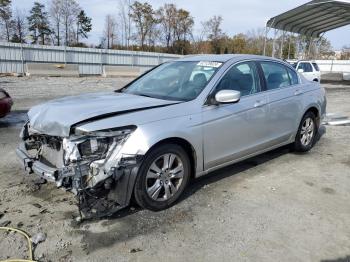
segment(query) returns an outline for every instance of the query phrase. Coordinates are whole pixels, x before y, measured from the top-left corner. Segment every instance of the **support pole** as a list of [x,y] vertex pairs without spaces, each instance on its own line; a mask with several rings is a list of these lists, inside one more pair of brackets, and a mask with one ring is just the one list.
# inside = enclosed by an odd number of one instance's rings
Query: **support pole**
[[276,42],[276,38],[278,31],[276,28],[274,31],[273,43],[272,50],[272,57],[275,58],[275,52]]
[[67,57],[66,44],[64,47],[64,63],[66,66],[67,62]]
[[291,45],[292,34],[290,34],[289,37],[288,52],[288,61],[290,59]]
[[306,59],[310,59],[311,47],[312,43],[312,39],[310,36],[309,40],[309,44],[308,49],[306,53]]
[[267,41],[268,29],[267,25],[266,24],[265,31],[264,44],[263,51],[263,55],[266,56]]
[[282,35],[280,49],[280,59],[283,59],[283,53],[284,43],[285,31],[282,31]]
[[101,76],[104,76],[104,67],[103,54],[103,50],[101,47],[100,52],[100,66]]
[[315,46],[315,59],[319,58],[318,57],[319,52],[321,44],[322,44],[322,39],[324,35],[324,32],[323,34],[318,37],[320,38],[316,41]]
[[22,75],[25,76],[25,72],[24,61],[24,55],[23,44],[22,41],[20,45],[21,49],[21,59],[22,71]]

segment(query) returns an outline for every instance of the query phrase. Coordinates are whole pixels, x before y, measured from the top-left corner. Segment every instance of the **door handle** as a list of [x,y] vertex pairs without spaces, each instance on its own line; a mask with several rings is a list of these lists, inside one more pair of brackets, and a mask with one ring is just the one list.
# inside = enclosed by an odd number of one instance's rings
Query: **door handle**
[[265,105],[266,103],[266,101],[262,100],[257,100],[254,105],[255,108],[261,107]]
[[303,91],[299,89],[297,89],[294,94],[296,96],[303,94]]

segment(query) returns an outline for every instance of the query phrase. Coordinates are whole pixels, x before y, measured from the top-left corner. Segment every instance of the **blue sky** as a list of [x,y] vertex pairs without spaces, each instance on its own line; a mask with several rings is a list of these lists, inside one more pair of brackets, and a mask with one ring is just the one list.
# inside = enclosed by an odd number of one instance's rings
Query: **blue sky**
[[[201,21],[204,21],[215,15],[221,15],[224,19],[222,28],[229,35],[233,35],[239,33],[245,33],[250,30],[263,27],[268,19],[283,12],[302,4],[308,2],[308,0],[246,0],[242,1],[218,0],[174,0],[172,1],[152,0],[147,1],[157,8],[165,3],[174,3],[179,7],[189,10],[194,17],[196,24],[195,29],[198,29]],[[118,0],[78,0],[80,5],[93,20],[93,31],[90,33],[88,43],[97,43],[102,35],[105,15],[110,14],[117,14],[118,10]],[[340,49],[345,45],[350,45],[350,26],[347,26],[327,33],[325,36],[331,40],[332,44],[335,49]],[[22,9],[29,10],[33,4],[34,0],[12,0],[13,6]],[[48,5],[49,0],[37,0],[40,2]]]

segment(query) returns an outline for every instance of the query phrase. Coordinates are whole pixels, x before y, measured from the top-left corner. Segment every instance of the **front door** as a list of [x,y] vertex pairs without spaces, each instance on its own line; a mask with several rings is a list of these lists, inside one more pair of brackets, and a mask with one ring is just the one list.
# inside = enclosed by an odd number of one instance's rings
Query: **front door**
[[308,62],[300,62],[298,68],[298,70],[301,69],[303,70],[303,73],[302,73],[305,78],[310,81],[313,81],[315,77],[314,74],[313,68],[311,64]]
[[261,93],[261,82],[255,62],[243,62],[231,67],[220,81],[213,94],[221,90],[236,90],[241,92],[241,100],[237,103],[232,104],[210,105],[204,106],[202,114],[203,123],[204,168],[207,170],[251,154],[261,149],[261,147],[268,134],[266,129],[265,122],[267,115],[267,97],[266,93]]

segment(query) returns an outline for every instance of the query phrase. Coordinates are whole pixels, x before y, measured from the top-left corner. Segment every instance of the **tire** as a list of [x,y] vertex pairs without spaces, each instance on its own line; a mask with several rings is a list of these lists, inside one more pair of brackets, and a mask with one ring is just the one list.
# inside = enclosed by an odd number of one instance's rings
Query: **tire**
[[306,113],[302,119],[293,145],[293,149],[297,152],[307,152],[312,149],[315,143],[315,139],[318,132],[318,127],[315,114],[310,111]]
[[188,155],[184,149],[178,145],[174,144],[164,144],[151,150],[146,156],[139,170],[134,189],[134,194],[137,204],[143,208],[155,211],[160,211],[168,208],[177,201],[184,191],[190,179],[191,171],[190,160]]

